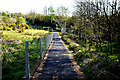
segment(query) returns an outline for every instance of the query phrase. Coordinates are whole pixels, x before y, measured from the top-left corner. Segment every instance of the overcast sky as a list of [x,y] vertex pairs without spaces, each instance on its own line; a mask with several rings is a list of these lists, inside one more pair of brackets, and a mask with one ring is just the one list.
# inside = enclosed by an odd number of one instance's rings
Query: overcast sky
[[0,0],[0,11],[9,11],[11,13],[16,12],[27,13],[31,10],[33,10],[37,12],[38,13],[43,13],[43,9],[46,5],[46,7],[50,7],[52,5],[54,9],[55,9],[60,6],[61,6],[61,5],[66,7],[69,8],[70,14],[70,16],[73,10],[74,10],[75,0]]

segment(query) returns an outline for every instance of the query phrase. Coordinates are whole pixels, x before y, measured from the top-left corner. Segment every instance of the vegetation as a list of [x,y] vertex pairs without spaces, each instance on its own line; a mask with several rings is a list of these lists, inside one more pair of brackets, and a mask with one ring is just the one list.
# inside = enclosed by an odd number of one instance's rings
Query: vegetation
[[18,80],[22,79],[23,76],[24,78],[25,74],[25,45],[24,41],[27,40],[29,41],[29,55],[30,65],[30,69],[35,66],[36,62],[39,61],[39,56],[41,56],[37,53],[39,53],[39,37],[42,37],[48,34],[49,33],[48,31],[40,30],[35,30],[31,29],[29,30],[25,30],[25,31],[21,33],[17,33],[14,31],[3,31],[2,38],[3,40],[2,45],[3,53],[2,51],[3,57],[2,55],[3,61],[3,65],[2,70],[4,71],[3,74],[3,80],[9,79],[12,80]]
[[[20,79],[18,78],[25,74],[23,69],[25,69],[23,65],[16,67],[15,66],[20,64],[24,64],[24,46],[23,42],[27,39],[29,40],[31,45],[30,48],[31,53],[30,54],[31,61],[35,62],[34,61],[38,56],[37,51],[39,51],[37,41],[38,38],[46,35],[50,33],[47,31],[39,30],[35,30],[31,29],[28,25],[33,25],[33,26],[46,29],[51,28],[52,28],[57,31],[63,33],[60,33],[61,37],[62,38],[73,55],[78,64],[80,65],[87,78],[90,80],[116,80],[120,79],[120,73],[119,75],[120,67],[120,25],[119,27],[120,21],[120,12],[117,5],[117,0],[111,0],[113,1],[105,0],[99,0],[95,1],[91,0],[81,1],[82,0],[77,0],[75,10],[72,17],[70,17],[67,15],[69,12],[68,8],[66,8],[62,6],[58,7],[56,11],[51,5],[48,9],[45,6],[45,15],[34,13],[36,12],[32,11],[28,14],[24,15],[20,13],[8,13],[2,12],[2,20],[0,24],[0,31],[3,30],[2,32],[3,40],[3,54],[4,52],[3,61],[3,70],[5,70],[4,75],[8,70],[9,75],[6,75],[2,78],[6,79],[7,78],[11,78],[16,75],[15,79]],[[33,48],[34,44],[37,44],[35,48]],[[27,26],[25,23],[27,20],[28,24]],[[34,63],[29,64],[34,66]],[[13,75],[12,72],[16,72]],[[56,28],[56,24],[58,25]],[[13,56],[11,57],[8,56]],[[22,69],[23,71],[21,72]]]
[[[29,44],[29,61],[30,69],[31,71],[35,70],[32,68],[37,65],[36,64],[39,60],[40,55],[38,54],[39,52],[39,45],[40,47],[39,38],[41,37],[45,37],[43,36],[47,35],[51,33],[48,31],[33,29],[29,26],[26,23],[25,25],[25,20],[22,16],[18,15],[17,17],[15,14],[13,17],[9,18],[8,14],[4,14],[6,13],[2,14],[7,18],[8,18],[6,23],[6,18],[4,21],[3,19],[1,23],[0,24],[0,31],[2,39],[2,69],[3,72],[2,73],[3,77],[2,75],[2,80],[22,80],[25,75],[25,40],[28,40]],[[18,21],[12,21],[15,20],[17,20]],[[15,19],[15,15],[16,17],[16,19]]]
[[23,24],[21,23],[25,24],[26,23],[24,18],[23,17],[19,17],[17,21],[17,24]]
[[[87,40],[85,43],[85,40],[81,39],[82,40],[78,40],[78,37],[73,35],[74,34],[63,33],[62,35],[60,32],[60,34],[66,45],[69,49],[72,54],[73,54],[74,58],[81,67],[83,72],[84,72],[87,78],[91,80],[101,80],[101,79],[103,80],[107,78],[111,78],[111,80],[118,79],[119,79],[119,69],[120,71],[119,64],[119,55],[120,49],[119,51],[120,46],[120,42],[115,42],[110,45],[112,45],[114,49],[113,52],[116,52],[113,54],[109,54],[108,56],[107,52],[108,54],[108,50],[109,46],[108,43],[105,42],[101,43],[102,49],[103,47],[103,52],[100,52],[100,48],[99,48],[95,45],[98,43],[94,42],[96,41],[92,42],[92,46],[91,43],[91,42]],[[91,46],[91,48],[89,48],[89,46],[90,44]],[[100,44],[99,42],[98,44]]]
[[[73,52],[74,57],[77,62],[81,67],[86,76],[89,80],[112,80],[116,79],[116,80],[120,79],[119,75],[120,76],[118,71],[120,71],[120,49],[119,51],[120,46],[120,42],[119,35],[120,37],[119,29],[120,31],[119,25],[119,21],[120,13],[117,8],[117,0],[113,0],[112,2],[109,2],[109,0],[102,1],[99,0],[95,2],[93,1],[86,1],[86,2],[78,0],[76,3],[76,9],[74,13],[74,16],[71,17],[71,21],[72,21],[70,25],[72,25],[67,28],[67,33],[65,33],[61,34],[62,38],[65,42],[67,46],[71,51],[72,54]],[[80,45],[78,46],[76,46],[71,43],[74,42],[78,44]],[[109,11],[108,9],[109,7]],[[73,47],[74,45],[74,49]],[[110,4],[107,4],[108,3]]]
[[35,25],[37,25],[37,27],[43,26],[47,26],[51,28],[56,29],[56,24],[58,24],[61,29],[62,27],[61,31],[66,32],[64,31],[66,28],[67,15],[69,11],[68,12],[68,8],[66,8],[63,6],[58,7],[57,10],[53,10],[55,9],[51,6],[48,8],[48,12],[45,12],[45,14],[48,13],[47,15],[37,14],[33,11],[32,11],[27,15],[26,16],[27,18],[26,19],[28,22],[28,24]]

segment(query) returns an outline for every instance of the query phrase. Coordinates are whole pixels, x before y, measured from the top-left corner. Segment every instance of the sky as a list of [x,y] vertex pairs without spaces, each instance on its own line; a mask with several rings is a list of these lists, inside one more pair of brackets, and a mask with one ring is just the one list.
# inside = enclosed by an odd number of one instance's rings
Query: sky
[[72,11],[74,11],[75,0],[0,0],[0,11],[9,11],[10,13],[14,13],[19,12],[24,13],[22,14],[28,13],[32,10],[33,10],[37,13],[39,13],[43,14],[43,10],[45,6],[48,7],[50,7],[52,5],[54,9],[55,9],[60,6],[62,5],[63,6],[69,9],[70,12],[69,15],[72,15]]

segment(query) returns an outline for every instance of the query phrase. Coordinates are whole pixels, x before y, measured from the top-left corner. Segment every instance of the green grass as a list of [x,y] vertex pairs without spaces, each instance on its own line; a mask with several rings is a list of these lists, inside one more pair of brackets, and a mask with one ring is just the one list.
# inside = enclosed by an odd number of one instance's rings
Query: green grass
[[57,33],[58,32],[61,32],[61,28],[56,28]]
[[[39,60],[40,54],[38,53],[40,53],[39,49],[40,45],[39,41],[39,37],[44,37],[46,35],[50,34],[50,32],[42,30],[38,30],[28,29],[30,30],[25,30],[25,32],[21,33],[17,33],[14,31],[3,31],[3,35],[2,40],[3,38],[2,47],[3,52],[2,50],[3,57],[2,55],[3,64],[2,66],[3,74],[2,75],[3,79],[1,80],[21,80],[25,75],[25,45],[24,41],[27,40],[28,40],[29,44],[28,46],[29,50],[29,61],[30,69],[35,69],[33,68],[38,61],[41,61]],[[23,42],[19,43],[17,43],[21,40]],[[13,42],[16,40],[18,40],[18,42]],[[44,44],[44,43],[45,42],[41,43]]]
[[[108,75],[102,73],[103,71],[104,73],[104,71],[112,74],[116,76],[119,76],[119,71],[116,69],[119,69],[120,49],[120,42],[114,42],[110,44],[108,41],[102,41],[101,45],[103,50],[102,52],[99,47],[100,43],[98,43],[98,48],[96,45],[97,43],[94,41],[92,41],[92,45],[91,45],[89,40],[88,39],[85,44],[85,40],[79,40],[75,38],[78,38],[74,36],[67,33],[61,34],[61,33],[59,34],[63,37],[63,41],[67,44],[65,45],[69,48],[70,52],[72,50],[74,54],[73,53],[74,57],[74,58],[81,67],[83,72],[84,72],[87,78],[91,80],[103,80],[104,77],[102,76],[106,76],[110,78],[111,75],[106,74]],[[76,47],[77,46],[72,45],[70,40],[71,40],[79,44],[81,46],[79,47],[78,48],[78,52],[74,53],[74,51]],[[112,52],[112,54],[110,53],[111,51],[110,47],[112,47],[113,54]],[[89,51],[89,47],[90,45],[90,49]]]
[[38,30],[28,29],[30,30],[25,30],[25,32],[21,33],[16,33],[16,31],[3,31],[3,35],[2,39],[5,40],[20,40],[24,41],[30,39],[42,37],[48,34],[49,32],[50,31]]

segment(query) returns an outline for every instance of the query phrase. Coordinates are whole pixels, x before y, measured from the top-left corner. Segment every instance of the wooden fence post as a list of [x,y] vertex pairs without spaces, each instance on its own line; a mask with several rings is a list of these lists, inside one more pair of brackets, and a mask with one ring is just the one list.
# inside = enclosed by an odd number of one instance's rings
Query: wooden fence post
[[28,50],[28,40],[25,40],[25,54],[26,52],[25,57],[26,69],[26,80],[30,79],[29,78],[29,63]]
[[40,61],[42,58],[42,40],[40,36]]

